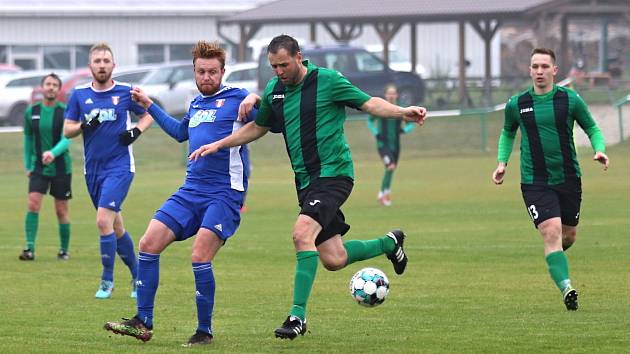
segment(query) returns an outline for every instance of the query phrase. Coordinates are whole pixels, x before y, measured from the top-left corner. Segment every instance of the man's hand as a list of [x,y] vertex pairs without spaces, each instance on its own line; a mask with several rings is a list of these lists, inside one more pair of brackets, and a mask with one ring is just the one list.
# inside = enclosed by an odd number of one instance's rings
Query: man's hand
[[119,140],[121,144],[126,145],[126,146],[131,144],[140,136],[142,132],[139,128],[135,127],[136,128],[130,129],[119,135]]
[[153,102],[146,94],[143,90],[136,86],[134,86],[131,90],[130,92],[132,96],[132,100],[136,101],[136,102],[144,108],[147,109],[153,104]]
[[500,162],[495,170],[492,175],[492,179],[495,184],[499,185],[503,183],[503,179],[506,171],[506,164],[502,162]]
[[609,165],[609,159],[607,155],[605,153],[601,152],[596,152],[593,158],[594,161],[597,161],[603,165],[604,165],[604,169],[605,171],[608,169]]
[[247,122],[248,118],[255,107],[259,103],[260,97],[253,93],[249,93],[245,98],[239,105],[238,114],[238,121]]
[[88,121],[82,122],[80,126],[82,131],[92,131],[96,129],[100,124],[101,123],[99,120],[100,112],[98,112],[95,116]]
[[403,120],[411,122],[415,122],[419,124],[419,125],[423,125],[426,118],[427,110],[425,107],[414,106],[411,106],[403,108]]
[[203,145],[191,153],[188,158],[191,161],[195,161],[199,158],[207,155],[210,154],[216,153],[219,149],[219,145],[215,141],[214,143]]
[[42,153],[42,163],[45,165],[47,165],[51,163],[55,160],[55,157],[51,151],[44,151],[46,152]]

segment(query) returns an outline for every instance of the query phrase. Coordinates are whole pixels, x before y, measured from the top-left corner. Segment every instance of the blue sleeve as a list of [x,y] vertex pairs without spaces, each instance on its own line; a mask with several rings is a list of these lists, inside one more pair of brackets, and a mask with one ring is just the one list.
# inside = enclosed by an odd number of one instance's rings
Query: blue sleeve
[[64,115],[65,119],[68,119],[74,121],[80,121],[80,111],[77,96],[77,91],[73,90],[68,101]]
[[179,142],[182,142],[189,139],[188,132],[188,125],[189,119],[187,115],[180,121],[170,116],[165,112],[156,104],[152,104],[149,108],[148,111],[151,115],[156,123],[170,136]]

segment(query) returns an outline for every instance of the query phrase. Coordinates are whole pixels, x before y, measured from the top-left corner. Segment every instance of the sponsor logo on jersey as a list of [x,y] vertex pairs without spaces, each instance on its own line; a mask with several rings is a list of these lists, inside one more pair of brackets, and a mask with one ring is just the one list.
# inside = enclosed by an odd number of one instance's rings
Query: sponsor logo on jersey
[[222,107],[225,103],[225,99],[217,99],[215,102],[217,108],[218,108]]
[[533,107],[526,107],[528,108],[524,108],[520,110],[520,114],[529,113],[527,112],[532,112],[534,111]]
[[272,96],[272,100],[280,99],[284,99],[285,97],[285,95],[283,94],[275,94]]
[[115,105],[117,105],[118,104],[120,100],[120,96],[112,96],[111,99],[112,99],[112,103]]
[[190,120],[189,125],[190,128],[195,127],[201,124],[202,123],[211,123],[215,121],[216,119],[216,114],[217,110],[213,109],[209,109],[211,110],[200,110],[196,112]]
[[93,104],[93,100],[92,102],[91,98],[87,98],[89,99],[86,99],[84,103],[87,104]]
[[98,115],[98,119],[101,123],[107,121],[115,121],[116,119],[115,109],[104,109],[94,108],[88,113],[84,114],[84,117],[86,122],[91,120]]

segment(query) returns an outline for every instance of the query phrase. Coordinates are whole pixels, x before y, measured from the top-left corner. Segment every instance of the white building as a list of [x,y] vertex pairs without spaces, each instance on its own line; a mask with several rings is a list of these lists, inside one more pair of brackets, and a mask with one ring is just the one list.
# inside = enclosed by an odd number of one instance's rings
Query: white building
[[[216,22],[218,18],[256,7],[272,0],[162,0],[142,1],[120,0],[0,0],[0,63],[14,64],[26,69],[73,69],[85,66],[87,62],[87,52],[91,45],[97,42],[106,42],[112,47],[117,65],[127,65],[165,62],[190,58],[190,49],[195,42],[201,39],[228,42],[218,34]],[[425,68],[427,76],[452,75],[456,72],[457,54],[457,24],[429,24],[418,26],[418,61]],[[466,72],[470,76],[483,76],[483,40],[467,25],[466,42],[466,58],[472,63]],[[282,32],[301,38],[309,38],[309,29],[307,25],[278,26],[263,26],[254,38],[270,38]],[[403,27],[392,43],[404,57],[409,51],[409,29]],[[361,37],[351,43],[357,45],[367,45],[381,43],[371,26],[366,26]],[[495,36],[492,45],[492,64],[493,76],[500,72],[500,36]],[[232,26],[223,29],[221,33],[233,41],[238,39],[238,27]],[[333,39],[322,28],[318,28],[318,40],[321,44],[332,43]]]

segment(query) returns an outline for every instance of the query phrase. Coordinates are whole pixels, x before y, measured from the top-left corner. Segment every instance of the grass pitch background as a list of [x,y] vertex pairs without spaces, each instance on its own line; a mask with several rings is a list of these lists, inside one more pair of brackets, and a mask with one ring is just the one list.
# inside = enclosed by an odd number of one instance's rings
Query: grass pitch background
[[[290,305],[295,257],[290,234],[298,209],[285,149],[279,136],[268,136],[251,145],[254,168],[245,212],[240,229],[216,257],[214,265],[217,288],[214,318],[215,341],[210,348],[184,349],[180,347],[194,331],[196,324],[193,277],[190,264],[190,240],[174,244],[162,254],[160,286],[157,296],[154,339],[144,344],[132,338],[117,336],[101,329],[104,322],[134,315],[136,305],[129,296],[129,273],[119,259],[115,269],[116,288],[112,300],[100,301],[93,299],[101,272],[95,217],[83,180],[80,138],[71,145],[76,168],[73,181],[71,259],[67,262],[56,261],[58,241],[52,198],[46,197],[41,214],[35,262],[24,263],[16,258],[24,244],[23,229],[27,182],[21,167],[21,134],[2,134],[0,141],[0,237],[0,353],[113,353],[202,352],[341,352],[525,352],[630,352],[629,284],[630,144],[610,148],[611,169],[605,173],[590,158],[592,153],[586,149],[579,154],[584,175],[582,217],[576,245],[568,252],[573,283],[580,290],[580,311],[568,314],[547,272],[542,253],[542,241],[528,219],[519,191],[518,153],[513,156],[504,186],[495,187],[489,177],[495,166],[495,153],[479,154],[478,121],[467,119],[434,119],[404,138],[401,162],[393,181],[393,206],[387,209],[375,203],[383,169],[364,122],[348,122],[346,128],[356,164],[356,187],[343,209],[352,228],[346,238],[369,239],[401,226],[409,236],[405,246],[411,260],[405,275],[396,277],[386,257],[354,264],[338,272],[327,272],[321,265],[308,307],[309,334],[292,341],[276,340],[271,331],[283,322]],[[135,147],[138,172],[124,207],[125,224],[137,245],[155,209],[183,182],[182,148],[155,127],[141,137]],[[382,269],[390,278],[391,292],[384,305],[371,309],[353,304],[346,287],[353,273],[366,265]],[[497,116],[489,118],[490,146],[494,151],[501,118]]]

